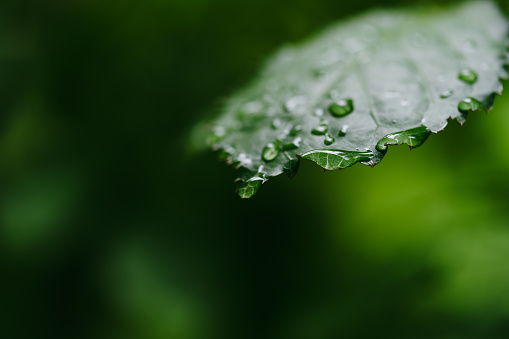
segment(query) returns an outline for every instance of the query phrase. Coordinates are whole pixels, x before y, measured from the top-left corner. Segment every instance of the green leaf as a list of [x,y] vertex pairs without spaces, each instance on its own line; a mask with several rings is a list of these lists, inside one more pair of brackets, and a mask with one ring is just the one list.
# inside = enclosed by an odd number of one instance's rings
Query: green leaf
[[455,8],[397,11],[375,11],[331,27],[302,45],[283,48],[267,63],[257,79],[230,99],[215,124],[212,135],[212,146],[226,155],[229,162],[242,169],[239,179],[239,195],[243,198],[251,197],[265,181],[284,172],[291,176],[295,175],[301,158],[311,160],[327,170],[346,168],[358,162],[373,166],[383,158],[389,145],[409,144],[410,148],[420,146],[431,133],[443,130],[450,117],[463,124],[469,111],[491,108],[496,93],[501,93],[500,78],[507,77],[503,67],[507,62],[506,44],[508,24],[494,4],[488,1],[466,3]]

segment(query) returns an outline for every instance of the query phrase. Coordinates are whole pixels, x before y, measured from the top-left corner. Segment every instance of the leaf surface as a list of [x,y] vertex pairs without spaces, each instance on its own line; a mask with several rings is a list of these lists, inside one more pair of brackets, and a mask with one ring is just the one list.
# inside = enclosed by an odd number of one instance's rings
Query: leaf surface
[[500,78],[506,77],[504,66],[507,62],[506,44],[508,24],[495,5],[487,0],[445,9],[375,11],[333,26],[303,44],[282,48],[265,66],[256,80],[230,98],[214,126],[210,144],[239,169],[239,195],[243,198],[250,198],[263,183],[272,177],[285,173],[291,176],[296,175],[300,159],[308,159],[327,170],[341,169],[359,162],[373,167],[383,158],[389,145],[409,144],[410,148],[420,146],[431,133],[443,130],[450,117],[463,124],[469,111],[491,108],[496,94],[501,92]]

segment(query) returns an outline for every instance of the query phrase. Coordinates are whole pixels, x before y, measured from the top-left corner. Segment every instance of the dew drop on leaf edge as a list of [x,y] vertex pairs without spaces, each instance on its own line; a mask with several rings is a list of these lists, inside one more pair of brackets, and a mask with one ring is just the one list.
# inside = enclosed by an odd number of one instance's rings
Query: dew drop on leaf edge
[[473,98],[464,98],[458,105],[458,110],[461,112],[475,111],[481,108],[481,103],[477,100]]

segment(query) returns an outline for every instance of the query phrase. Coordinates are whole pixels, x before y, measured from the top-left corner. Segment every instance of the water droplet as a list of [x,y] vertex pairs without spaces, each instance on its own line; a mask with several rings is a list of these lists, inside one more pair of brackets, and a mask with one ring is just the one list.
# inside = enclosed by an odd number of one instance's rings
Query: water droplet
[[291,142],[283,144],[283,150],[291,150],[296,149],[300,147],[301,140],[303,140],[299,137],[294,138]]
[[276,118],[272,121],[271,126],[271,128],[274,129],[279,129],[277,128],[281,127],[282,123],[281,119],[277,118]]
[[311,133],[314,135],[324,135],[326,134],[328,130],[328,126],[326,125],[321,125],[317,127],[313,129],[312,129]]
[[474,84],[477,80],[477,74],[472,70],[468,68],[465,68],[461,70],[458,76],[459,79],[464,82],[468,84]]
[[333,144],[335,141],[335,139],[328,133],[326,133],[324,141],[324,145],[328,146]]
[[295,136],[299,134],[302,130],[302,126],[301,125],[297,125],[293,127],[292,126],[292,130],[291,128],[289,135],[294,137]]
[[397,124],[397,120],[392,120],[392,124]]
[[473,98],[465,98],[458,104],[458,108],[460,112],[461,112],[475,111],[483,107],[482,106],[481,103],[477,100]]
[[452,89],[448,89],[443,91],[440,93],[440,98],[445,99],[445,98],[449,98],[452,94],[453,96],[454,91]]
[[279,154],[279,141],[277,141],[273,143],[270,143],[262,149],[262,158],[263,160],[268,162],[274,160]]
[[378,151],[386,151],[388,145],[393,145],[408,144],[412,148],[420,146],[424,143],[431,133],[425,126],[420,126],[418,127],[386,135],[381,139],[379,140],[375,147]]
[[341,137],[347,136],[346,135],[346,133],[349,126],[347,125],[343,125],[341,130],[339,131],[338,136]]
[[347,115],[353,112],[354,108],[353,104],[353,100],[348,98],[349,99],[344,99],[340,100],[335,103],[331,104],[329,107],[329,111],[333,116],[338,117],[342,117]]
[[372,160],[374,155],[372,151],[362,152],[349,151],[329,149],[317,149],[315,150],[309,151],[301,155],[302,158],[308,159],[315,162],[320,166],[327,170],[332,170],[344,168],[351,166],[358,162],[368,162]]
[[293,97],[286,101],[286,102],[283,107],[286,112],[290,113],[294,111],[300,106],[305,104],[307,100],[306,99],[304,96],[295,96],[297,97]]
[[313,110],[312,115],[316,117],[320,117],[324,115],[324,110],[320,108],[316,108],[318,109]]

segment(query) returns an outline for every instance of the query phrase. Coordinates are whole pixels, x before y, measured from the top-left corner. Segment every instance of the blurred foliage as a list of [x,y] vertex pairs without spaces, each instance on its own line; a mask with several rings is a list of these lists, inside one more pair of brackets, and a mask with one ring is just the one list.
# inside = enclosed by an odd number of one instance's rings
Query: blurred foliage
[[1,336],[8,338],[292,338],[507,338],[509,331],[509,267],[506,262],[509,253],[509,162],[508,151],[509,96],[498,97],[491,115],[472,114],[463,128],[454,123],[416,150],[394,147],[385,162],[373,168],[357,165],[341,172],[325,173],[306,161],[292,183],[286,178],[277,179],[250,201],[241,201],[227,184],[235,175],[210,152],[192,156],[186,153],[189,127],[214,110],[229,93],[251,78],[264,58],[282,43],[297,41],[332,22],[377,6],[397,6],[404,1],[253,1],[213,0],[85,1],[1,1],[0,6],[0,187]]

